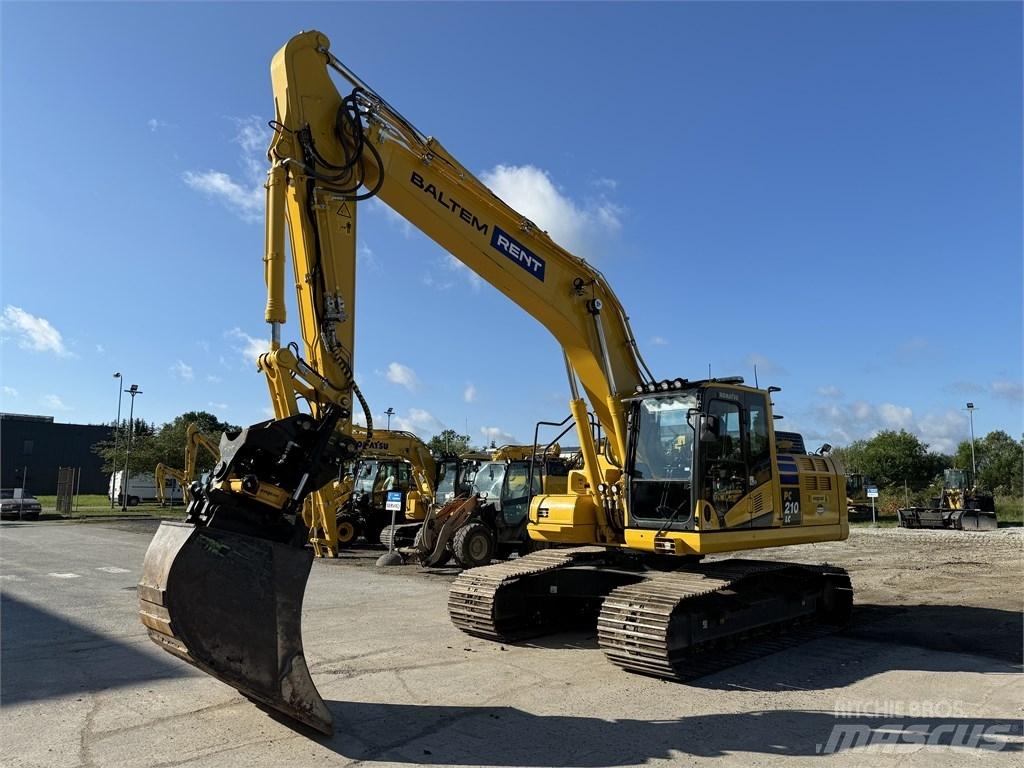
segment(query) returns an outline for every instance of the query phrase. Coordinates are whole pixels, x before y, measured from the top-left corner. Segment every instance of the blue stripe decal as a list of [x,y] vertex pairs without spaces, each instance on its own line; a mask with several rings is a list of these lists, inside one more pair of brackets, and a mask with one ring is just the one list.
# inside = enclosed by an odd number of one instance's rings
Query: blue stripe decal
[[783,485],[799,485],[799,479],[798,475],[780,475],[780,483]]

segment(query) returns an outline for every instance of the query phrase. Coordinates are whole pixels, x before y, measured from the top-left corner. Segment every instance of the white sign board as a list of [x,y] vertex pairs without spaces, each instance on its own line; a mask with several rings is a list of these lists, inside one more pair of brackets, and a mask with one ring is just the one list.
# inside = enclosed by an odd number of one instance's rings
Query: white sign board
[[877,487],[870,486],[866,488],[866,494],[868,498],[878,498],[879,495]]
[[388,491],[386,499],[385,510],[390,512],[393,511],[397,512],[402,510],[402,491]]

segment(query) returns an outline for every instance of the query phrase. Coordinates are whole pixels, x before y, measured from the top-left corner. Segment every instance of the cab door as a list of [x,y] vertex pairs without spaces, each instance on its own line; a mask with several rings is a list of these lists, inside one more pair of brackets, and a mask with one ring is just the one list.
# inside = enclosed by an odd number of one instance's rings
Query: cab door
[[706,418],[700,439],[700,499],[703,510],[702,519],[703,526],[715,529],[745,527],[749,524],[748,471],[744,438],[744,409],[741,396],[737,393],[712,391],[705,405]]

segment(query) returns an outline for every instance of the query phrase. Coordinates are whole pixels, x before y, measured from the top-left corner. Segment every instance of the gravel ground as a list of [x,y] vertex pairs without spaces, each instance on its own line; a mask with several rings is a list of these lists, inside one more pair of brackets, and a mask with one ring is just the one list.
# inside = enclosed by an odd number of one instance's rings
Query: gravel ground
[[759,552],[755,556],[837,564],[850,569],[857,597],[853,623],[841,632],[683,685],[627,674],[607,664],[591,632],[570,633],[527,644],[501,646],[458,633],[446,618],[445,595],[454,570],[425,572],[414,566],[374,568],[380,550],[352,550],[338,559],[314,564],[302,613],[305,649],[314,681],[335,717],[335,736],[320,737],[269,717],[229,688],[156,649],[139,626],[134,585],[155,521],[104,522],[0,525],[0,593],[3,599],[0,764],[20,767],[179,766],[446,765],[469,766],[798,765],[806,762],[842,766],[897,764],[959,768],[966,763],[1019,766],[1022,752],[1021,582],[1022,538],[1020,529],[981,533],[856,529],[847,542]]

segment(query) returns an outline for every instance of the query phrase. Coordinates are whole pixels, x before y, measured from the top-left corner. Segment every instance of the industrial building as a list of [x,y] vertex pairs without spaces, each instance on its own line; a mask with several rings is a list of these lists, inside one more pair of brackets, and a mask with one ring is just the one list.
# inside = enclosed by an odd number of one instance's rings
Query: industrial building
[[0,413],[0,485],[5,488],[24,487],[34,494],[56,494],[58,470],[61,466],[81,469],[79,492],[85,494],[108,493],[108,479],[102,470],[102,459],[92,451],[93,444],[112,439],[113,429],[108,425],[94,425],[55,423],[52,416]]

